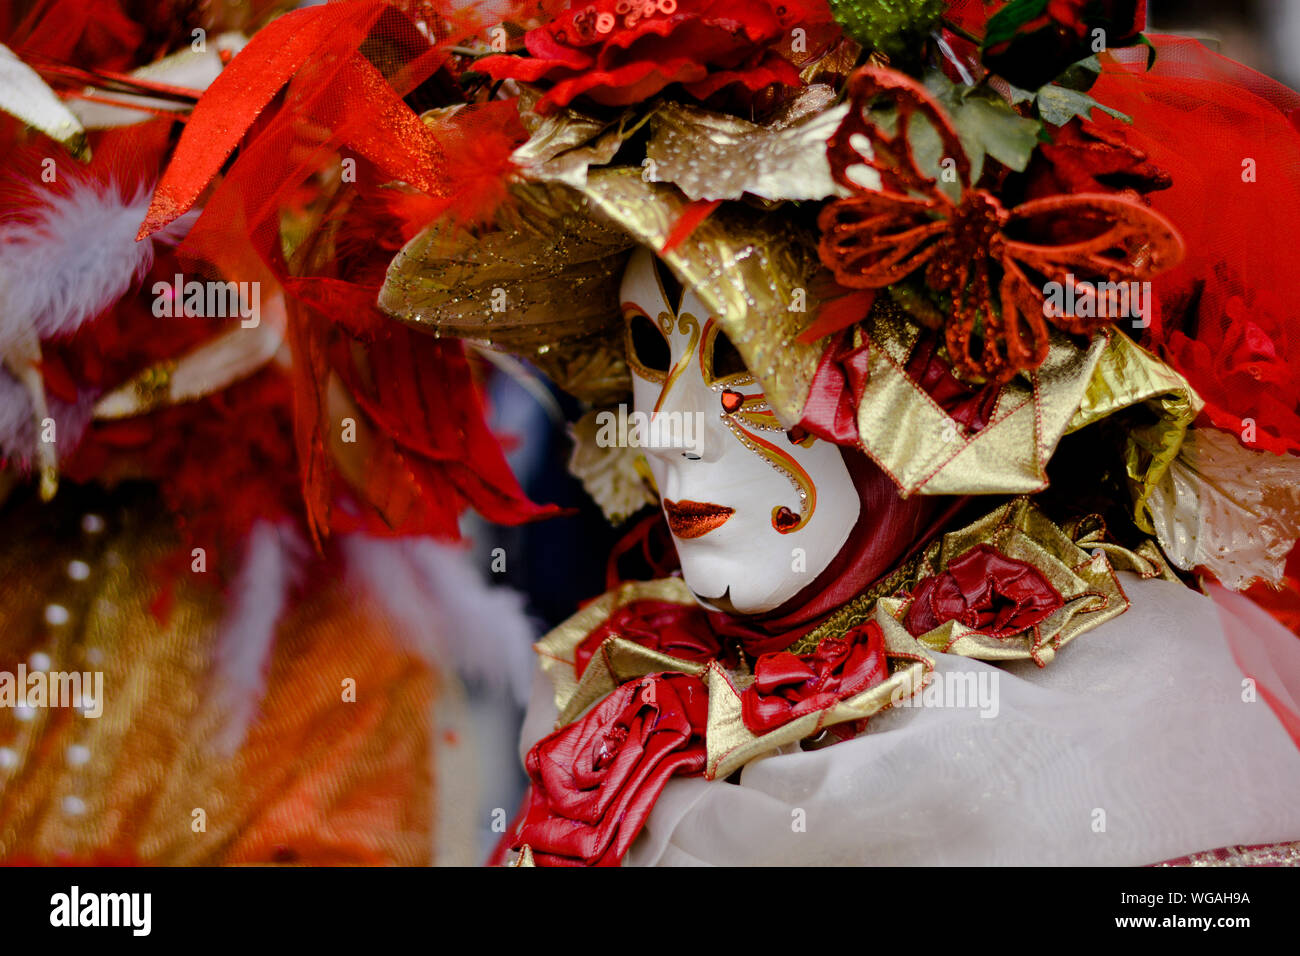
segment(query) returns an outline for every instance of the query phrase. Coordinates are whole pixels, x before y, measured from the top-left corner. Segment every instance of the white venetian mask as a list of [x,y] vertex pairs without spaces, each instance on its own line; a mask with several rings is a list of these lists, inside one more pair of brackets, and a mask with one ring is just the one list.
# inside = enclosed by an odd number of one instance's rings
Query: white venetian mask
[[650,416],[643,451],[658,488],[688,586],[705,605],[745,615],[776,609],[815,579],[842,549],[858,519],[861,506],[856,488],[837,445],[786,431],[764,398],[761,386],[698,297],[688,289],[678,304],[664,285],[676,286],[667,269],[643,248],[632,256],[621,286],[635,412]]

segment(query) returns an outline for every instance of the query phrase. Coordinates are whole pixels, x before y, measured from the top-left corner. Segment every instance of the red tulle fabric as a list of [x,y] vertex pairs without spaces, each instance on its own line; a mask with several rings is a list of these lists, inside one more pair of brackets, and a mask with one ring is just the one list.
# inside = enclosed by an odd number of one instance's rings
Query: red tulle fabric
[[1216,606],[1226,639],[1238,666],[1251,683],[1243,686],[1243,703],[1262,701],[1272,709],[1293,741],[1300,747],[1300,644],[1278,629],[1267,617],[1268,612],[1243,595],[1229,591],[1216,583],[1210,583],[1206,590]]
[[1132,125],[1099,119],[1098,126],[1134,145],[1172,176],[1172,188],[1151,195],[1150,203],[1172,221],[1184,237],[1188,253],[1183,264],[1154,280],[1159,314],[1140,339],[1185,376],[1207,404],[1204,416],[1211,424],[1233,433],[1248,448],[1300,454],[1300,323],[1294,318],[1294,304],[1300,297],[1300,272],[1294,268],[1294,226],[1300,219],[1300,137],[1294,123],[1300,95],[1188,38],[1154,37],[1158,53],[1154,68],[1147,73],[1145,50],[1126,51],[1109,65],[1091,92],[1098,100],[1133,117]]

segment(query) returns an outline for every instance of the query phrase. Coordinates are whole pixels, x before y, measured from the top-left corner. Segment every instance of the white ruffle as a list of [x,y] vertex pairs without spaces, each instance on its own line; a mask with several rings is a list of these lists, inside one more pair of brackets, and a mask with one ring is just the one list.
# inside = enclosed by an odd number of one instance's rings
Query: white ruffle
[[[1124,574],[1121,580],[1134,605],[1128,612],[1074,641],[1044,670],[1027,661],[1001,667],[951,655],[936,655],[936,680],[953,671],[997,676],[997,716],[982,717],[979,707],[923,707],[894,710],[874,717],[864,736],[820,750],[777,754],[746,766],[738,784],[683,777],[669,782],[626,860],[627,864],[802,865],[866,864],[983,865],[1143,865],[1215,847],[1300,840],[1300,752],[1260,694],[1243,694],[1243,676],[1228,647],[1216,604],[1180,585]],[[1300,679],[1300,640],[1262,614],[1250,621],[1250,638],[1268,646],[1253,674],[1260,682],[1294,698]],[[538,686],[524,727],[523,750],[548,731],[556,715],[548,687]]]

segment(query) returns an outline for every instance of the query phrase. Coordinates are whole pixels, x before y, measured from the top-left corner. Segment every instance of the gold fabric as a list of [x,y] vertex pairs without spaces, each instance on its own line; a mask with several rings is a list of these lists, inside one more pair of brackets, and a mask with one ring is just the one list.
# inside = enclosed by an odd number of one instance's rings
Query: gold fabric
[[[561,387],[596,404],[612,403],[627,394],[630,384],[623,353],[618,287],[633,242],[661,251],[688,204],[675,188],[645,181],[639,169],[590,169],[581,190],[550,181],[511,186],[513,200],[491,229],[458,230],[445,221],[434,225],[409,242],[391,262],[378,303],[389,315],[437,334],[452,334],[518,353],[539,364]],[[725,330],[752,371],[759,376],[777,415],[788,425],[798,421],[825,343],[803,344],[795,339],[810,320],[809,286],[819,267],[811,237],[787,222],[760,221],[758,213],[740,208],[715,211],[683,242],[661,256],[684,284],[695,291]]]
[[[425,664],[402,650],[375,606],[331,580],[317,584],[306,598],[293,602],[282,621],[258,715],[238,751],[229,754],[218,742],[223,721],[215,675],[217,629],[226,603],[209,570],[202,576],[183,564],[172,585],[170,613],[155,612],[166,573],[162,560],[175,553],[175,534],[145,501],[97,513],[104,530],[81,530],[79,511],[68,512],[65,493],[49,508],[11,501],[0,548],[0,669],[13,673],[19,663],[103,674],[102,717],[90,718],[67,708],[0,709],[0,862],[73,863],[129,862],[162,865],[257,863],[427,863],[435,849],[432,824],[435,786],[430,760],[435,677]],[[355,702],[343,701],[342,681],[356,681]]]
[[848,193],[832,179],[825,146],[849,109],[846,103],[837,104],[837,91],[829,85],[814,85],[803,88],[798,95],[764,126],[731,115],[712,112],[687,104],[663,100],[650,116],[651,135],[646,148],[648,180],[675,184],[689,200],[739,199],[747,194],[769,200],[819,200]]
[[0,109],[26,125],[38,130],[60,143],[77,159],[88,162],[91,157],[85,131],[78,119],[32,68],[27,65],[6,46],[0,43]]
[[493,226],[470,229],[442,219],[407,243],[390,264],[377,302],[382,310],[400,320],[438,335],[456,335],[486,346],[514,352],[537,363],[558,385],[580,398],[599,404],[615,402],[629,391],[630,380],[623,354],[621,317],[618,310],[618,288],[632,240],[622,231],[587,214],[581,194],[558,182],[512,185],[511,198]]
[[[692,289],[733,342],[750,371],[759,378],[773,410],[787,427],[799,420],[827,340],[805,344],[796,340],[811,320],[815,307],[809,289],[820,268],[812,236],[796,227],[787,217],[768,217],[734,203],[714,211],[685,240],[660,256],[686,288]],[[674,187],[646,182],[636,169],[592,170],[584,192],[594,212],[622,227],[637,243],[661,251],[688,204]]]
[[730,674],[716,662],[710,663],[707,675],[709,696],[706,741],[707,757],[705,775],[707,779],[725,779],[745,764],[759,756],[817,735],[825,728],[843,722],[867,718],[921,690],[934,665],[925,648],[883,611],[878,602],[875,616],[882,626],[885,651],[891,673],[886,680],[854,696],[838,701],[828,708],[802,716],[762,735],[756,735],[744,724],[740,696],[753,677]]
[[1118,329],[1110,329],[1107,348],[1103,350],[1067,430],[1071,432],[1127,408],[1142,405],[1147,413],[1126,421],[1125,459],[1136,525],[1147,534],[1155,532],[1149,513],[1148,499],[1178,454],[1185,435],[1204,403],[1179,373],[1136,344]]
[[1135,425],[1125,452],[1138,515],[1144,512],[1144,497],[1171,460],[1202,403],[1185,380],[1114,328],[1103,329],[1086,347],[1054,330],[1047,358],[1039,369],[1002,386],[990,422],[974,435],[944,412],[907,374],[904,367],[918,331],[901,308],[884,295],[863,325],[860,341],[869,344],[869,376],[858,409],[857,421],[862,448],[895,480],[903,494],[1021,494],[1042,490],[1047,484],[1046,465],[1063,435],[1140,403],[1154,413],[1155,423]]
[[[1113,558],[1146,577],[1162,576],[1166,569],[1155,552],[1142,557],[1113,544],[1101,547],[1105,530],[1097,519],[1076,523],[1077,540],[1047,517],[1027,498],[1017,498],[964,528],[945,535],[926,550],[916,572],[916,580],[942,572],[949,563],[979,544],[988,544],[1009,557],[1029,563],[1039,571],[1064,599],[1064,605],[1031,629],[1013,637],[995,638],[975,631],[955,621],[948,621],[917,639],[930,650],[992,661],[1031,659],[1042,667],[1051,662],[1059,649],[1079,635],[1125,612],[1130,604],[1115,576]],[[900,621],[905,614],[911,599],[883,598],[880,603]],[[1083,544],[1093,545],[1092,551],[1085,550]]]
[[[575,674],[576,649],[587,637],[619,608],[638,600],[656,600],[692,606],[698,603],[681,578],[665,578],[652,581],[631,581],[603,594],[551,631],[534,645],[541,659],[540,666],[552,683],[557,711],[562,715],[572,710],[570,704],[580,692],[589,696],[592,687],[582,688]],[[699,673],[700,666],[669,658],[675,671],[681,665],[696,668],[691,673]],[[654,672],[654,668],[630,673],[626,679]],[[591,697],[588,704],[618,685],[616,681],[595,697]],[[593,659],[593,664],[604,655],[598,654]],[[612,678],[614,667],[610,667],[608,676]],[[560,727],[569,720],[561,720]]]
[[643,126],[649,116],[643,115],[638,119],[630,109],[611,121],[600,120],[569,107],[544,117],[532,111],[541,94],[534,88],[523,85],[518,101],[521,121],[531,137],[512,154],[512,159],[531,180],[561,182],[579,189],[586,185],[588,169],[593,165],[602,166],[611,161],[624,141]]

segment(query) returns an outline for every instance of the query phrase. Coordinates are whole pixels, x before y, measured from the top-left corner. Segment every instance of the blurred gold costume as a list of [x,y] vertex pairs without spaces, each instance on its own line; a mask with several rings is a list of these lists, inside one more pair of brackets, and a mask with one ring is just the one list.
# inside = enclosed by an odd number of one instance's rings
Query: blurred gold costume
[[[140,503],[95,513],[67,507],[7,505],[0,559],[0,670],[102,671],[105,703],[99,719],[58,707],[0,708],[0,862],[186,864],[300,863],[309,864],[424,864],[434,855],[432,743],[435,676],[423,661],[397,644],[382,614],[333,578],[317,579],[304,597],[294,598],[277,631],[265,696],[241,746],[225,754],[214,683],[215,638],[224,600],[209,576],[181,572],[169,585],[150,572],[174,541],[174,530]],[[153,604],[168,585],[174,592],[170,609],[156,614]]]

